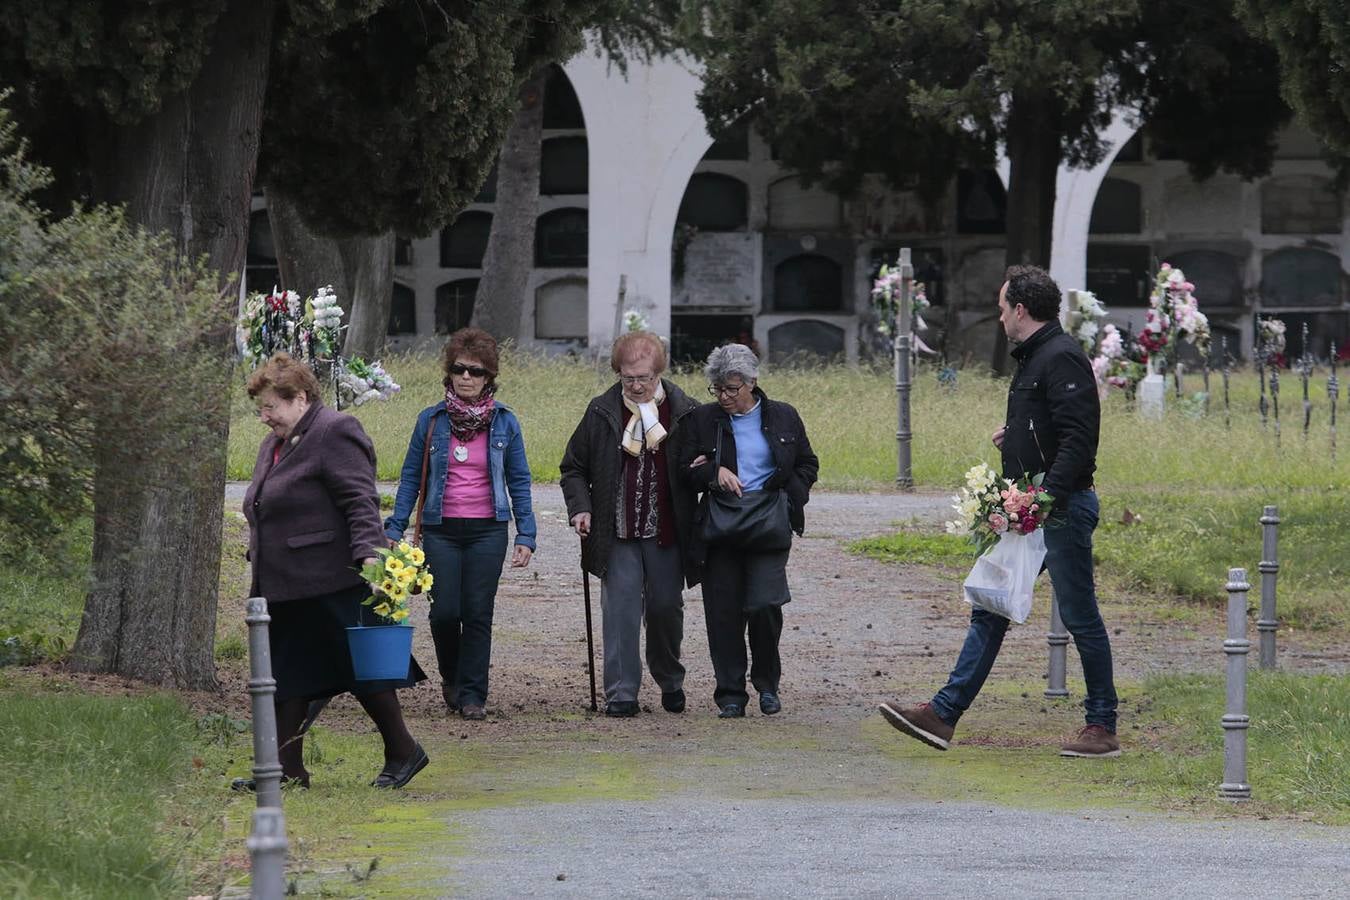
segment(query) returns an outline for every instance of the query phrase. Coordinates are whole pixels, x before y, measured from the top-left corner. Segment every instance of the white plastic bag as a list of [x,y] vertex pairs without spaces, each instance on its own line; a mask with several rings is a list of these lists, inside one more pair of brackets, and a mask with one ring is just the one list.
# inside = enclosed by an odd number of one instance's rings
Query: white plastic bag
[[963,586],[964,599],[970,604],[1009,619],[1018,624],[1026,622],[1032,607],[1034,582],[1042,566],[1046,553],[1043,530],[1039,528],[1027,535],[1004,533],[995,546],[977,559]]

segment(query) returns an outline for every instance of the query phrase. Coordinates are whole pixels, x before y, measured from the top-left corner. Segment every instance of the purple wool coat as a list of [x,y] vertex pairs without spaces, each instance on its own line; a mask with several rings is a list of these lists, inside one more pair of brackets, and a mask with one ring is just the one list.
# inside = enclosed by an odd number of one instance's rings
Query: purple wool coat
[[276,464],[272,461],[277,439],[270,433],[263,439],[244,501],[244,512],[250,527],[248,559],[252,562],[252,596],[263,596],[271,603],[321,596],[359,585],[362,561],[387,544],[379,513],[373,444],[357,419],[328,408],[316,400],[285,441]]

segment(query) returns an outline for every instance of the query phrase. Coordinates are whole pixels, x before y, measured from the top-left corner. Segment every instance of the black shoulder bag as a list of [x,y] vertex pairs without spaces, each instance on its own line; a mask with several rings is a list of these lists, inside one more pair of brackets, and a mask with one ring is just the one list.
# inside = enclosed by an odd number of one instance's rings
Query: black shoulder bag
[[[761,490],[738,496],[717,486],[710,486],[704,493],[700,535],[705,541],[720,547],[754,551],[774,551],[788,549],[792,543],[787,494],[781,490]],[[714,459],[714,473],[720,471],[723,425],[719,422]]]

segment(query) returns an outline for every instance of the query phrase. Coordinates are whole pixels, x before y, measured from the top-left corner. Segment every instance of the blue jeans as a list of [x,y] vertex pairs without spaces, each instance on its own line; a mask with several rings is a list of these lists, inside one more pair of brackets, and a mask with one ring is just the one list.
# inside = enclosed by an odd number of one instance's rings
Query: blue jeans
[[[1085,721],[1115,731],[1117,703],[1109,638],[1097,604],[1093,575],[1092,536],[1099,519],[1099,502],[1091,489],[1074,492],[1067,499],[1066,515],[1054,515],[1045,525],[1046,560],[1062,619],[1074,640],[1083,668],[1086,685]],[[1010,620],[981,609],[974,609],[964,645],[947,683],[932,699],[932,709],[946,724],[955,725],[974,700],[987,677],[999,651]]]
[[434,579],[429,619],[441,677],[459,706],[484,705],[487,696],[492,626],[496,594],[507,551],[508,523],[492,519],[444,518],[441,523],[424,527],[424,550]]

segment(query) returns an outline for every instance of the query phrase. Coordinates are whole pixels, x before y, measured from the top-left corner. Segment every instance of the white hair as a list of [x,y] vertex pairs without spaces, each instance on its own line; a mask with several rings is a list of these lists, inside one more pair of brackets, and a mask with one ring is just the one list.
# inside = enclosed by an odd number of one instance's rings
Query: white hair
[[728,377],[734,374],[739,375],[746,381],[757,380],[759,372],[759,359],[749,347],[743,344],[732,343],[714,349],[708,356],[705,366],[704,372],[710,384],[725,384]]

